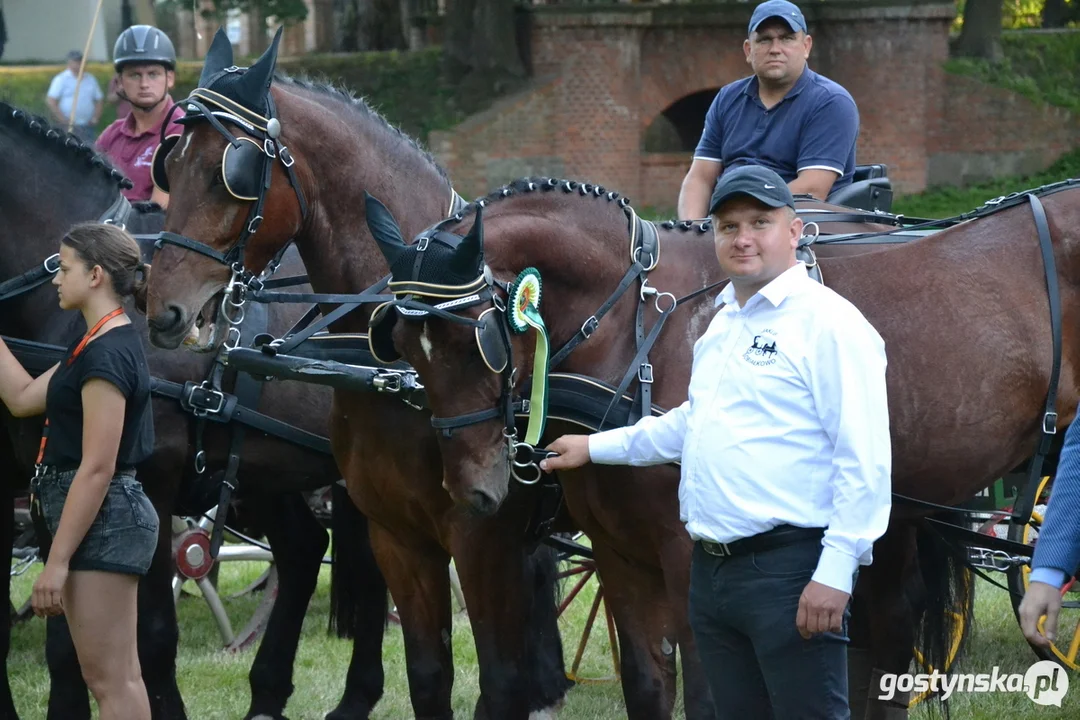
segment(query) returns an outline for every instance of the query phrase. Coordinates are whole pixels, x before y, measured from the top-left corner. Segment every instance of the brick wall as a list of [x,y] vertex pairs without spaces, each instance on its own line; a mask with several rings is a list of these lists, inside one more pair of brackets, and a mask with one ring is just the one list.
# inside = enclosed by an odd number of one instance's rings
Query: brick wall
[[932,185],[966,184],[1004,175],[1026,175],[1044,169],[1064,153],[1076,148],[1080,142],[1080,117],[1061,108],[1036,104],[1015,93],[986,85],[971,77],[946,75],[942,118],[929,140],[930,155],[927,171],[927,184]]
[[[643,153],[644,130],[667,108],[684,96],[723,85],[750,73],[742,49],[752,2],[710,5],[619,5],[587,12],[543,7],[531,13],[530,44],[534,79],[530,87],[448,132],[433,133],[428,142],[449,170],[459,191],[471,198],[526,174],[551,174],[600,184],[628,195],[636,205],[673,208],[691,153]],[[1019,168],[1026,170],[1043,168],[1080,139],[1078,119],[1064,111],[1036,107],[1013,94],[945,74],[941,68],[948,54],[948,28],[956,9],[952,0],[832,0],[804,5],[814,43],[809,65],[847,88],[860,108],[861,126],[857,152],[859,163],[886,163],[897,193],[917,192],[932,184],[964,181]]]

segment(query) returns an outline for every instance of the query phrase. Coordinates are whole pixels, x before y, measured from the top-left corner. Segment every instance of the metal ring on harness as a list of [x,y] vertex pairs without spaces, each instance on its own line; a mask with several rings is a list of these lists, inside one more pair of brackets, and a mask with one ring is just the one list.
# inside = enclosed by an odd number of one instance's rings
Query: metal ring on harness
[[227,352],[235,349],[240,346],[241,338],[240,328],[236,325],[231,325],[228,330],[225,338],[223,342],[223,346]]
[[[662,314],[671,312],[677,307],[677,300],[673,294],[669,292],[660,292],[655,297],[654,304],[657,311]],[[665,296],[670,298],[671,304],[666,310],[660,307],[660,299]]]
[[[53,274],[59,271],[60,264],[59,253],[57,253],[45,259],[43,266],[46,272]],[[55,261],[55,268],[50,267],[50,261]]]
[[200,450],[195,454],[194,463],[194,468],[197,474],[202,475],[206,469],[206,456],[204,450]]

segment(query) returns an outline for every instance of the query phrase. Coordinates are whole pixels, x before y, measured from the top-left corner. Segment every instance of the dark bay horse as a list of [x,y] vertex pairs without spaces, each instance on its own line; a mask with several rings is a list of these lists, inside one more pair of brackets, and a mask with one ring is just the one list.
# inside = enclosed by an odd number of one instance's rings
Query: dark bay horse
[[[1026,203],[884,251],[849,255],[841,247],[825,246],[817,252],[826,284],[855,303],[886,340],[895,492],[919,500],[955,507],[1033,455],[1052,365],[1047,288],[1032,211]],[[489,194],[480,215],[475,204],[437,229],[465,238],[441,266],[489,270],[495,281],[510,282],[525,268],[537,268],[542,279],[540,310],[553,352],[572,337],[613,292],[630,264],[627,214],[608,194],[578,191],[577,183],[524,180]],[[590,535],[626,653],[658,666],[667,633],[656,632],[636,646],[632,631],[637,603],[668,611],[668,622],[685,612],[689,540],[677,519],[678,470],[672,466],[637,468],[587,466],[562,478],[568,508],[576,523]],[[869,625],[862,628],[876,672],[907,673],[915,644],[939,669],[955,627],[952,605],[964,590],[962,566],[935,544],[923,517],[927,509],[896,504],[888,533],[875,546],[874,563],[860,574],[854,608]],[[401,316],[389,332],[394,346],[421,374],[435,416],[456,416],[497,406],[504,389],[503,379],[488,368],[474,328],[433,315],[417,320]],[[1060,425],[1073,420],[1080,391],[1080,346],[1074,327],[1080,306],[1080,185],[1044,195],[1066,323],[1058,409]],[[693,345],[713,317],[715,290],[673,311],[652,351],[654,403],[672,409],[686,400]],[[559,372],[578,373],[617,385],[636,352],[633,324],[638,295],[633,287],[610,311],[593,334],[558,366]],[[648,276],[650,286],[679,298],[724,279],[716,262],[711,234],[661,230],[659,264]],[[492,419],[440,439],[449,483],[494,485],[507,482],[507,456],[502,419]],[[392,221],[372,224],[390,264],[409,269],[416,245],[404,245]],[[510,349],[520,384],[532,373],[535,334],[511,335]],[[493,305],[484,300],[450,312],[475,319]],[[546,437],[581,430],[551,421]],[[886,708],[870,701],[866,717],[881,717]],[[447,286],[448,277],[435,272],[424,281]],[[862,699],[854,698],[853,717],[863,717]],[[650,306],[648,329],[659,314]]]
[[[443,487],[443,465],[426,416],[386,394],[334,391],[330,438],[351,498],[369,519],[372,546],[401,618],[413,710],[419,718],[450,718],[453,663],[449,640],[452,627],[448,562],[453,556],[466,599],[479,659],[481,688],[476,717],[514,720],[559,703],[567,688],[555,611],[555,558],[546,547],[537,548],[527,532],[537,495],[525,489],[512,493],[498,515],[488,512],[503,499],[477,493],[456,506]],[[276,46],[212,98],[267,128],[271,123],[252,117],[235,88],[255,76],[266,77],[282,139],[296,163],[292,166],[307,209],[306,219],[281,163],[275,161],[260,227],[248,240],[243,260],[247,270],[259,271],[294,237],[314,288],[321,293],[356,293],[372,285],[388,272],[384,261],[365,238],[363,190],[376,190],[413,215],[416,229],[447,215],[455,195],[444,172],[412,142],[362,102],[332,88],[283,78],[270,81]],[[221,251],[234,246],[253,203],[236,199],[229,189],[245,177],[222,177],[224,138],[207,120],[189,124],[165,161],[170,198],[164,229]],[[153,343],[161,347],[178,348],[207,300],[230,282],[230,268],[188,248],[166,245],[156,253],[149,289],[147,310]],[[220,32],[206,58],[203,77],[232,72],[232,50]],[[333,324],[334,331],[364,332],[367,313],[356,312]],[[232,132],[245,133],[219,110]]]
[[[280,717],[292,690],[292,665],[306,611],[329,539],[300,493],[334,483],[340,476],[332,458],[250,430],[243,445],[239,479],[244,508],[265,528],[280,575],[279,592],[249,676],[252,696],[249,717]],[[97,219],[118,200],[121,176],[90,148],[39,119],[0,102],[0,165],[4,179],[0,192],[0,281],[38,267],[57,250],[58,240],[73,222]],[[178,635],[171,585],[174,569],[170,516],[178,511],[178,494],[192,481],[192,417],[171,398],[154,398],[155,454],[138,472],[160,516],[162,532],[154,562],[139,591],[139,652],[155,719],[184,718],[185,712],[174,674]],[[385,588],[368,546],[365,520],[341,494],[343,502],[334,502],[334,524],[350,526],[355,532],[335,538],[335,562],[349,577],[340,580],[356,591],[355,624],[347,629],[358,637],[343,707],[371,707],[382,692],[381,642],[386,608]],[[47,284],[2,304],[0,332],[8,336],[65,346],[85,330],[80,316],[59,310],[54,288]],[[49,718],[90,718],[88,697],[63,617],[49,619],[47,656],[52,676]],[[326,436],[329,392],[277,383],[266,386],[259,410],[292,425]],[[5,547],[11,546],[13,492],[26,488],[40,436],[40,419],[16,421],[3,413],[15,450],[1,459],[8,475],[0,513]],[[180,383],[205,380],[212,356],[174,353],[146,348],[152,376]],[[205,438],[209,471],[225,466],[229,430],[219,423],[208,422]],[[126,224],[132,233],[160,231],[165,214],[139,205]],[[17,718],[7,683],[6,661],[11,627],[4,623],[0,656],[5,663],[0,698],[0,718]],[[292,325],[301,308],[282,307],[271,310],[268,325],[280,331]],[[295,256],[285,261],[293,272],[304,272]],[[133,322],[145,330],[144,316],[130,311]]]

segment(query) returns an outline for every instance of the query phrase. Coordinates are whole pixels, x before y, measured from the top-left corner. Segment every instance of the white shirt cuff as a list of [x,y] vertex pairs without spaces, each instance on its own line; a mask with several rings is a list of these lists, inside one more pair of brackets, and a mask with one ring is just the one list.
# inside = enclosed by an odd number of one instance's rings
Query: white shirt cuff
[[623,428],[590,434],[588,444],[591,462],[598,464],[625,464],[624,435]]
[[1041,582],[1052,586],[1060,590],[1066,579],[1066,573],[1060,569],[1049,567],[1040,567],[1031,571],[1029,578],[1029,582]]
[[854,574],[859,564],[859,559],[828,546],[824,546],[817,567],[811,579],[832,588],[851,594]]

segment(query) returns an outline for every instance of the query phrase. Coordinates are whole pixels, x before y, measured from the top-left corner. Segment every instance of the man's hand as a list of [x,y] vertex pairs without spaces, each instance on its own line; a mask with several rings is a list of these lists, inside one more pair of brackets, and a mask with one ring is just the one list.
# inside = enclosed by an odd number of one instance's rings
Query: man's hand
[[799,600],[796,622],[799,633],[805,639],[809,639],[812,635],[829,631],[837,633],[842,631],[842,620],[850,595],[842,591],[811,580],[805,588]]
[[558,455],[542,460],[540,464],[541,471],[549,472],[577,468],[590,462],[588,435],[564,435],[554,441],[545,449],[558,453]]
[[[1061,594],[1059,590],[1051,585],[1041,582],[1031,582],[1025,594],[1019,609],[1020,624],[1024,635],[1029,642],[1044,648],[1048,648],[1055,638],[1059,612],[1062,605]],[[1045,632],[1040,632],[1038,628],[1038,619],[1046,615]]]

